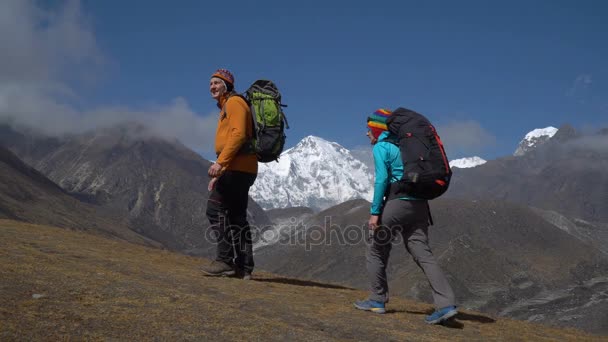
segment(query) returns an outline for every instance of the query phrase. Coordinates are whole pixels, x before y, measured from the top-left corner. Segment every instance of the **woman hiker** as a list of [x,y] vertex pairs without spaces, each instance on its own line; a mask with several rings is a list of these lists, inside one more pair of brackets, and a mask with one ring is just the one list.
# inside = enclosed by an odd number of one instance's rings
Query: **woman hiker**
[[380,314],[385,313],[385,304],[389,301],[388,286],[386,271],[394,235],[401,234],[407,250],[427,277],[432,290],[434,302],[436,309],[432,314],[425,317],[425,322],[431,324],[438,324],[452,317],[458,313],[455,303],[455,296],[444,274],[440,268],[429,246],[428,234],[429,220],[429,211],[427,201],[406,196],[385,201],[384,197],[389,185],[401,179],[403,172],[403,163],[397,143],[397,138],[387,131],[386,120],[392,112],[385,109],[377,109],[367,120],[368,130],[367,134],[373,147],[373,153],[375,168],[375,180],[373,201],[371,207],[368,225],[372,235],[367,252],[367,268],[371,284],[371,292],[367,300],[358,301],[353,304],[357,309],[369,311]]

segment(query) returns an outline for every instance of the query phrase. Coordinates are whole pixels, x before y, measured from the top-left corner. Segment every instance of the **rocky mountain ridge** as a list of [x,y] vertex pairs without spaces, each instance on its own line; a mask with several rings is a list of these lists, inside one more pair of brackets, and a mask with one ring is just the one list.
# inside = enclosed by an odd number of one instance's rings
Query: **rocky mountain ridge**
[[40,224],[48,224],[64,228],[82,230],[103,236],[161,248],[162,244],[146,238],[130,230],[125,219],[104,208],[80,201],[77,197],[73,196],[33,168],[27,165],[10,151],[0,145],[0,218],[4,218]]
[[[0,134],[0,142],[12,150],[32,166],[72,195],[99,206],[128,221],[129,227],[137,233],[159,242],[168,248],[188,254],[211,256],[214,252],[214,246],[207,232],[209,226],[205,211],[208,194],[207,186],[209,179],[206,172],[211,163],[178,142],[159,138],[149,134],[145,126],[138,124],[126,124],[73,136],[54,138],[16,132]],[[263,211],[254,201],[250,201],[248,216],[252,224],[262,226],[271,224]]]
[[538,128],[528,132],[520,142],[518,146],[513,155],[516,156],[522,156],[528,152],[541,145],[546,142],[554,136],[558,129],[552,126],[550,126],[543,128]]

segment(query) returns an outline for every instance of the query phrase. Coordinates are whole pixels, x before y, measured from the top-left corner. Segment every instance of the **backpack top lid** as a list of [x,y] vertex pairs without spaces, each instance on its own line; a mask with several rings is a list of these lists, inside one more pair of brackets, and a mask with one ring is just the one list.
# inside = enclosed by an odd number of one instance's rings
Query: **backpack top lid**
[[281,95],[276,85],[272,81],[268,80],[256,80],[245,92],[246,96],[250,101],[255,99],[256,97],[255,93],[260,93],[265,95],[269,95],[280,104],[281,102]]
[[402,127],[406,127],[404,125],[412,124],[416,123],[413,120],[417,121],[416,124],[418,126],[431,126],[430,121],[423,115],[412,110],[400,107],[394,110],[386,122],[387,122],[388,130],[392,133],[396,135],[400,135],[400,131]]

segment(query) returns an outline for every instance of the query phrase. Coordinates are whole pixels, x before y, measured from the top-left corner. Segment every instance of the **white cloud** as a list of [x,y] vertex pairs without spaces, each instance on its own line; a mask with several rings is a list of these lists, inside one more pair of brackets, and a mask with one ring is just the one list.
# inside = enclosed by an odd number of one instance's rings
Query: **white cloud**
[[454,122],[437,127],[437,130],[444,144],[447,154],[450,155],[454,154],[471,155],[481,152],[487,147],[495,144],[496,140],[495,136],[485,129],[476,121],[466,121],[462,122]]
[[579,74],[573,82],[571,87],[567,91],[567,95],[572,97],[578,95],[582,95],[586,90],[590,88],[593,82],[591,74]]
[[197,115],[190,107],[184,98],[178,97],[169,105],[157,106],[139,111],[127,108],[100,108],[83,114],[81,118],[63,117],[64,125],[71,132],[87,130],[95,128],[113,126],[128,121],[133,121],[142,123],[149,127],[154,134],[168,139],[177,138],[187,146],[197,151],[208,152],[212,150],[217,124],[217,112],[204,116]]
[[568,142],[564,145],[567,149],[569,147],[580,148],[586,150],[590,150],[596,152],[604,153],[608,152],[608,135],[604,135],[594,134],[595,135],[584,136],[578,139],[573,140]]
[[14,125],[32,128],[47,134],[56,135],[67,133],[78,133],[95,128],[111,126],[127,121],[144,123],[158,135],[168,138],[177,138],[191,148],[205,152],[211,150],[216,124],[216,114],[212,113],[203,117],[196,114],[190,107],[185,99],[178,97],[169,104],[140,109],[124,107],[105,107],[81,110],[72,104],[79,102],[77,90],[80,83],[94,81],[101,72],[106,60],[98,46],[92,29],[86,16],[77,0],[68,0],[51,9],[43,9],[34,0],[1,0],[0,8],[0,121],[7,121]]
[[351,154],[357,158],[365,164],[370,170],[374,171],[374,163],[372,149],[372,145],[368,144],[369,145],[362,145],[356,146],[351,150]]
[[0,42],[2,49],[0,56],[0,74],[2,83],[8,82],[45,88],[62,87],[56,82],[69,71],[78,71],[81,75],[85,70],[89,70],[103,63],[103,57],[98,48],[94,35],[87,22],[86,16],[82,13],[79,2],[74,0],[65,2],[60,8],[53,10],[45,10],[37,6],[35,2],[30,0],[5,0],[0,2]]

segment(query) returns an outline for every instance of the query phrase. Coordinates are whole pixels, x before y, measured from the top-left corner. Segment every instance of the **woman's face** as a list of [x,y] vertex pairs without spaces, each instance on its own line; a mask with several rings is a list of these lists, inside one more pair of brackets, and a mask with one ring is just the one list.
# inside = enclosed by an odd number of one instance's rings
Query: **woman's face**
[[377,137],[376,139],[372,134],[371,130],[368,130],[366,134],[370,140],[370,142],[373,146],[377,141]]
[[220,78],[214,77],[210,79],[210,91],[212,98],[214,98],[218,102],[221,97],[221,96],[225,94],[227,89],[226,88],[224,83]]

